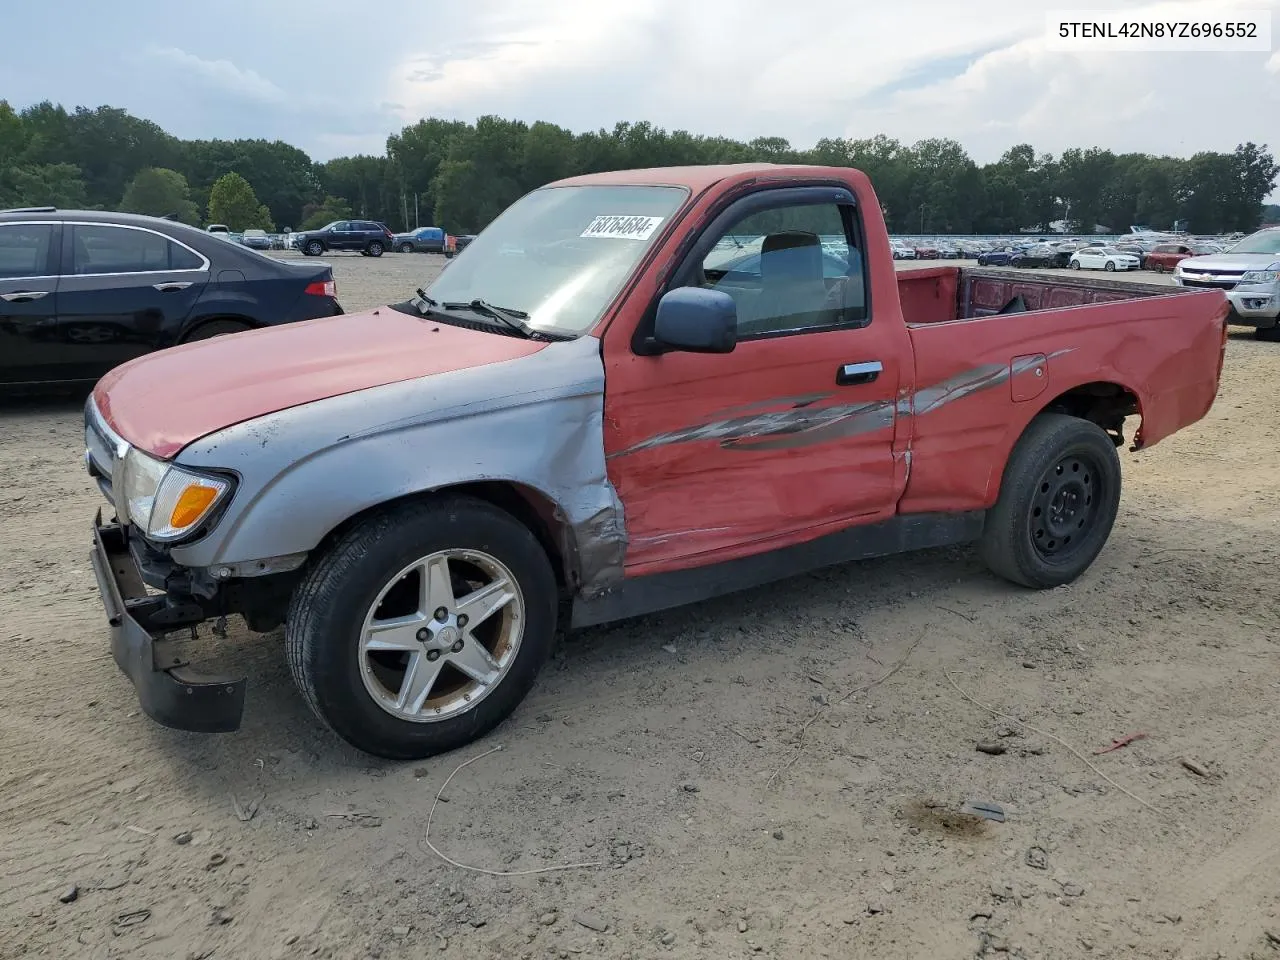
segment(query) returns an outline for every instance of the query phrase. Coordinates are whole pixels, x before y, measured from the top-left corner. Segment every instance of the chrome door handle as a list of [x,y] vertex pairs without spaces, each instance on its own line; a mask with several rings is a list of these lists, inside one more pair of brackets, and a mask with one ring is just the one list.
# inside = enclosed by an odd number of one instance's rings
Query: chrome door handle
[[8,302],[26,302],[38,300],[48,295],[49,291],[19,291],[0,294],[0,298]]
[[160,292],[175,292],[184,290],[193,284],[191,281],[183,281],[179,282],[166,282],[158,283],[153,285],[154,289]]
[[836,375],[836,383],[841,386],[863,384],[873,382],[883,370],[882,362],[878,361],[861,362],[846,364],[839,368]]

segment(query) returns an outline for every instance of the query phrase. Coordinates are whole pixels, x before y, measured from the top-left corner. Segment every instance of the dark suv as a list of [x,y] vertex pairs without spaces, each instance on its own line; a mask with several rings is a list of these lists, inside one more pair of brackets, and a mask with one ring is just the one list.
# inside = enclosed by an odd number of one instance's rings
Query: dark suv
[[379,257],[388,249],[394,249],[394,236],[384,223],[364,220],[345,220],[334,222],[317,230],[301,232],[293,243],[307,256],[318,256],[328,251],[357,251],[366,256]]

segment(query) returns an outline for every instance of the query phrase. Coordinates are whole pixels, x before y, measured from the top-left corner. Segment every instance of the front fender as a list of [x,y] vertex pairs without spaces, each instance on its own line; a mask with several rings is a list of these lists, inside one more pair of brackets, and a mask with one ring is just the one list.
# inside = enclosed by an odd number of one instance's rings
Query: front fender
[[237,564],[311,551],[336,527],[361,512],[396,499],[468,483],[495,481],[529,487],[554,505],[556,517],[568,530],[576,549],[581,581],[586,592],[620,575],[625,541],[621,504],[606,475],[603,441],[603,374],[596,340],[583,337],[520,359],[389,385],[307,404],[228,428],[189,446],[175,459],[185,465],[236,471],[240,481],[230,503],[210,533],[198,541],[172,549],[176,562],[197,567]]

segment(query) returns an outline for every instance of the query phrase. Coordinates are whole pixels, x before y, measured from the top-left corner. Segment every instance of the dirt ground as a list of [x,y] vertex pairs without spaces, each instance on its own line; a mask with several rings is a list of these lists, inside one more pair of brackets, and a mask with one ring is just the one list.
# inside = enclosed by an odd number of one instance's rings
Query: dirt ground
[[[391,765],[357,754],[318,727],[290,683],[278,635],[254,636],[236,622],[217,655],[252,676],[243,730],[223,737],[180,734],[150,723],[108,655],[106,623],[88,562],[89,522],[102,500],[83,472],[79,400],[0,404],[0,810],[0,957],[162,960],[287,958],[564,957],[1114,958],[1279,956],[1280,841],[1276,565],[1279,347],[1239,334],[1230,343],[1221,398],[1205,420],[1144,454],[1123,454],[1126,486],[1119,523],[1098,562],[1076,585],[1040,594],[1018,590],[988,575],[968,548],[845,566],[714,603],[570,636],[516,715],[480,744],[422,764]],[[342,302],[351,310],[407,295],[437,259],[334,257]],[[504,874],[581,863],[573,869],[505,876],[451,867],[427,845],[433,798],[460,762],[475,759],[451,781],[431,821],[430,842],[452,860]],[[1002,824],[957,816],[968,799],[1003,805]],[[1106,755],[1093,755],[1116,738],[1141,732],[1147,737]]]

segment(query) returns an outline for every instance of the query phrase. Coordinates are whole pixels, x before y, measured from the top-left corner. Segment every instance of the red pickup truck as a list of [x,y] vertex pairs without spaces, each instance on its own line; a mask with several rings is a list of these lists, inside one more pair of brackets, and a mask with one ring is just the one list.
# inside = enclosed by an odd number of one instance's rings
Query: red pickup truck
[[183,730],[226,731],[239,727],[247,680],[196,671],[181,643],[196,625],[237,613],[257,632],[284,625],[285,651],[300,691],[317,716],[357,747],[390,758],[417,758],[465,744],[499,723],[526,695],[559,627],[595,624],[696,601],[851,559],[972,541],[996,574],[1030,589],[1058,586],[1082,574],[1104,546],[1119,508],[1125,418],[1140,417],[1133,448],[1147,447],[1205,415],[1215,397],[1225,350],[1227,305],[1223,292],[945,267],[896,272],[880,206],[867,177],[851,169],[746,164],[617,172],[569,179],[529,193],[501,215],[431,285],[406,301],[370,311],[210,339],[134,360],[104,377],[86,407],[86,462],[116,514],[94,522],[93,564],[111,627],[113,653],[150,717]]

